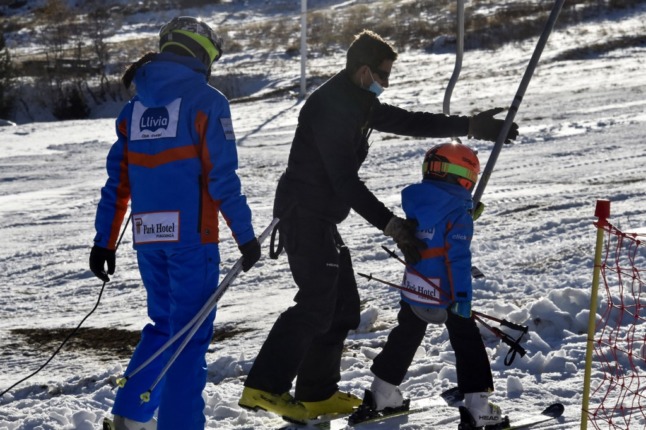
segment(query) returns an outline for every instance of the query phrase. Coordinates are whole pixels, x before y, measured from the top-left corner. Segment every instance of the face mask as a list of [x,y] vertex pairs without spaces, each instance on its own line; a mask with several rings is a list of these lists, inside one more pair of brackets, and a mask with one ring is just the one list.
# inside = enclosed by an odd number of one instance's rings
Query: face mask
[[372,78],[372,82],[369,87],[368,91],[372,92],[378,97],[383,93],[384,89],[379,83],[375,81],[370,69],[368,69],[371,77]]

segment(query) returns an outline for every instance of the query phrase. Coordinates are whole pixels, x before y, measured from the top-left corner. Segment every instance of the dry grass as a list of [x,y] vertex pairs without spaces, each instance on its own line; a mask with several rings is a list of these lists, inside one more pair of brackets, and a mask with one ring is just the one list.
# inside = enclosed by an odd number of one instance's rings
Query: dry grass
[[[380,0],[367,3],[354,3],[343,6],[309,11],[307,17],[308,55],[312,57],[345,51],[355,36],[365,28],[375,31],[394,44],[397,50],[422,49],[428,52],[451,49],[436,40],[444,40],[450,44],[456,32],[456,5],[454,0],[420,0],[414,1]],[[494,49],[506,44],[538,37],[543,30],[553,3],[531,0],[519,0],[502,4],[496,0],[473,0],[465,4],[465,50]],[[300,54],[300,20],[277,16],[260,22],[226,24],[216,28],[224,40],[225,54],[253,51],[255,57],[283,55],[288,57]],[[42,54],[13,60],[17,65],[26,60],[45,60],[45,53],[60,58],[77,58],[80,51],[67,48],[63,41],[77,40],[64,37],[84,28],[79,11],[64,10],[65,3],[61,0],[49,0],[46,7],[28,16],[9,17],[0,24],[4,32],[41,25],[52,35],[44,39],[53,45],[44,49]],[[641,4],[644,0],[567,0],[556,24],[556,28],[560,29],[583,22],[603,19],[614,11],[629,9]],[[155,38],[144,38],[108,45],[109,62],[105,66],[105,74],[116,83],[127,66],[146,52],[157,47]],[[228,70],[219,70],[215,78],[225,94],[232,99],[247,99],[255,91],[252,80],[263,82],[268,76],[259,76],[257,71],[244,73],[233,67]],[[616,49],[643,45],[641,38],[631,35],[615,35],[614,40],[599,46],[586,46],[564,54],[559,59],[583,58]],[[112,29],[122,17],[140,11],[179,8],[179,0],[145,0],[110,10],[110,20],[102,23]],[[182,2],[183,7],[213,4],[211,0],[190,0]],[[80,54],[83,59],[96,57],[89,42]],[[44,76],[51,80],[80,79],[71,76],[58,77]],[[316,75],[316,70],[310,70],[308,74]],[[265,97],[272,93],[265,90]],[[99,8],[101,0],[95,0]]]
[[[373,30],[392,42],[400,49],[410,48],[432,50],[433,41],[441,35],[454,35],[456,27],[455,5],[453,0],[429,0],[410,2],[384,0],[368,4],[358,4],[347,7],[341,12],[337,10],[316,10],[308,12],[308,51],[323,54],[339,49],[346,49],[355,34],[366,28]],[[494,49],[504,44],[536,37],[541,33],[553,3],[522,1],[501,5],[491,0],[475,0],[465,6],[465,49]],[[290,52],[297,46],[300,35],[300,23],[296,20],[285,20],[238,26],[234,28],[222,27],[228,52],[237,52],[248,47],[263,50]],[[562,27],[597,18],[612,10],[629,8],[640,4],[642,0],[567,0],[556,24]]]
[[[455,2],[451,0],[431,0],[409,1],[382,0],[368,4],[356,4],[340,9],[312,10],[308,12],[308,51],[314,55],[323,55],[340,50],[345,50],[355,35],[365,28],[373,29],[402,50],[407,48],[433,50],[433,41],[442,35],[455,35]],[[465,5],[465,49],[494,49],[504,44],[536,37],[542,30],[553,3],[526,1],[512,2],[502,5],[492,0],[474,0]],[[223,37],[226,51],[230,53],[242,52],[247,49],[290,54],[298,53],[300,41],[300,20],[276,18],[248,24],[223,25],[217,29]],[[597,18],[612,10],[629,8],[639,4],[644,0],[567,0],[557,23],[558,28]],[[61,6],[61,0],[50,0],[47,6],[34,14],[31,22],[26,22],[24,17],[8,19],[3,23],[4,32],[50,22],[59,23],[67,21],[60,16],[71,16]],[[117,63],[127,63],[155,46],[155,41],[148,39],[112,44],[110,48],[111,56]],[[145,10],[155,7],[166,9],[173,6],[173,0],[164,0],[160,7],[160,0],[148,0],[137,4]],[[208,0],[190,0],[190,7],[206,4]],[[113,11],[117,14],[133,13],[129,10]],[[69,19],[66,25],[79,25]],[[72,30],[64,29],[62,35]]]
[[[88,351],[103,359],[111,360],[115,358],[126,359],[130,357],[140,338],[140,332],[115,328],[81,328],[69,340],[65,350]],[[32,329],[15,329],[10,332],[25,342],[13,342],[9,349],[12,355],[26,348],[31,351],[35,350],[49,352],[53,352],[71,333],[73,329],[63,328],[34,328]],[[221,342],[245,333],[250,330],[238,326],[224,325],[215,325],[212,343]]]

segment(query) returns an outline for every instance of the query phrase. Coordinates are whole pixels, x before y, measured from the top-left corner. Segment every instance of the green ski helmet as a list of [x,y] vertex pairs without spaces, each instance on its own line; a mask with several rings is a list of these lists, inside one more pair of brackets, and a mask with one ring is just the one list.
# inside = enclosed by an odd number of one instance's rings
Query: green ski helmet
[[222,56],[222,39],[204,22],[201,19],[187,16],[182,16],[174,18],[162,27],[159,34],[160,39],[159,44],[160,52],[168,51],[181,55],[192,56],[200,60],[209,70],[213,62],[217,61]]

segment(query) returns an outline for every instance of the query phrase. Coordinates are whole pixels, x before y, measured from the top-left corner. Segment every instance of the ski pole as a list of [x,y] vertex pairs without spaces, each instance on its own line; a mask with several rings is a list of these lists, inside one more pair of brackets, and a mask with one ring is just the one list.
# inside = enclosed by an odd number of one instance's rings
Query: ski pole
[[507,135],[512,125],[514,119],[536,67],[547,41],[563,5],[565,0],[556,0],[543,32],[538,41],[515,96],[511,106],[508,111],[502,128],[497,138],[486,166],[479,181],[473,197],[474,207],[479,203],[492,172]]
[[[78,331],[86,320],[95,312],[99,305],[106,285],[106,281],[103,281],[96,303],[89,313],[83,318],[72,332],[68,335],[45,363],[40,366],[37,370],[15,383],[5,390],[0,393],[0,397],[7,393],[21,383],[29,379],[38,373],[50,363],[57,354],[61,351],[64,346]],[[129,223],[132,215],[130,214],[126,221],[126,222],[115,246],[115,253],[119,246]]]
[[449,295],[443,291],[442,291],[440,287],[434,283],[432,281],[422,274],[411,265],[404,260],[403,260],[393,251],[382,245],[382,249],[384,249],[388,254],[388,255],[397,260],[406,266],[406,268],[416,275],[421,278],[432,287],[432,288],[440,293],[440,295],[444,295],[449,301],[453,301],[453,294]]
[[[527,352],[520,344],[521,339],[528,331],[528,327],[523,326],[493,317],[483,313],[472,310],[472,317],[490,331],[504,343],[511,347],[504,361],[509,367],[513,362],[518,352],[522,358]],[[413,290],[372,276],[372,274],[368,275],[361,273],[357,274],[368,279],[377,281],[389,286],[400,290],[407,291],[428,299],[437,300],[435,297],[422,293]],[[521,335],[516,339],[501,330],[490,325],[483,320],[483,318],[490,319],[515,330],[521,331]],[[447,302],[439,302],[439,304],[447,304]]]
[[504,361],[505,365],[510,366],[513,362],[518,352],[522,358],[526,353],[526,351],[520,344],[521,339],[527,331],[522,331],[521,335],[516,339],[501,330],[486,323],[479,315],[483,315],[481,314],[472,312],[475,320],[479,322],[490,331],[504,343],[511,347],[507,354]]
[[441,305],[448,305],[451,303],[445,301],[443,302],[438,300],[436,297],[399,285],[374,277],[372,274],[368,275],[361,273],[356,273],[359,275],[370,280],[374,280],[396,289],[409,292],[430,300],[437,301]]
[[[235,263],[221,282],[216,290],[193,318],[179,331],[145,361],[130,373],[118,379],[117,383],[120,387],[124,387],[127,381],[142,370],[180,338],[187,331],[191,330],[162,370],[150,389],[141,395],[142,401],[147,402],[152,391],[162,378],[190,340],[195,333],[206,319],[226,291],[242,270],[242,265],[243,257],[240,257]],[[279,218],[274,218],[267,228],[258,236],[258,241],[261,245],[269,235],[271,231],[279,222]]]
[[523,332],[524,333],[528,333],[528,327],[513,323],[506,320],[497,318],[480,312],[472,311],[476,315],[484,318],[489,319],[514,330]]
[[[505,363],[508,367],[514,360],[516,352],[520,353],[521,357],[525,355],[525,350],[520,345],[521,339],[529,332],[529,328],[525,325],[521,325],[480,312],[472,311],[477,320],[490,330],[505,343],[511,347],[510,351],[505,358]],[[506,333],[499,329],[494,329],[490,327],[482,320],[484,318],[494,321],[501,325],[520,332],[520,334],[517,339],[514,339]],[[509,355],[513,352],[511,358]]]
[[[373,274],[368,275],[361,273],[357,273],[358,275],[370,280],[374,280],[396,289],[407,291],[428,299],[437,300],[435,297],[388,281],[380,279],[372,275]],[[509,321],[491,316],[478,311],[472,310],[472,314],[476,317],[489,319],[497,322],[502,325],[521,332],[524,334],[528,332],[528,327],[513,323]],[[447,302],[439,302],[439,304],[450,304]]]

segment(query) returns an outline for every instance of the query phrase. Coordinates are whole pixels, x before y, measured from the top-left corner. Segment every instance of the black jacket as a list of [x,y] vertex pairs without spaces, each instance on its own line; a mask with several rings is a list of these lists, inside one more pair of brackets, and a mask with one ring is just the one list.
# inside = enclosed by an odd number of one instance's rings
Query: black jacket
[[308,98],[300,112],[286,170],[279,180],[274,208],[274,216],[281,217],[286,209],[294,203],[305,212],[337,224],[344,220],[352,209],[382,231],[393,215],[372,193],[359,178],[358,172],[368,153],[369,146],[368,137],[372,129],[384,132],[417,137],[440,137],[463,136],[468,133],[468,117],[410,111],[380,103],[374,94],[353,84],[346,71],[341,71],[314,91]]

